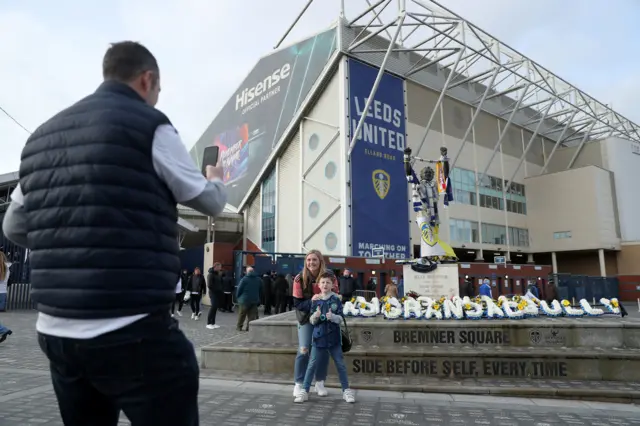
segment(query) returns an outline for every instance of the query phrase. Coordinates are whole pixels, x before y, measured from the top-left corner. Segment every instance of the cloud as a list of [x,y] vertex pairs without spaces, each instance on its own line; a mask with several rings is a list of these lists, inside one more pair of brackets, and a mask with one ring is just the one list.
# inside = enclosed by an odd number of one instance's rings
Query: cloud
[[[158,107],[167,113],[181,133],[187,146],[192,146],[260,57],[269,52],[304,5],[301,0],[273,0],[268,2],[252,0],[221,1],[199,0],[117,0],[107,3],[60,1],[35,0],[0,6],[0,40],[7,41],[0,44],[0,104],[31,131],[58,111],[94,90],[101,80],[100,66],[103,53],[110,42],[126,39],[140,40],[153,51],[160,63],[163,89]],[[640,84],[632,74],[639,64],[635,58],[623,54],[626,49],[634,48],[632,33],[639,37],[630,17],[639,15],[634,0],[619,0],[623,6],[610,9],[577,7],[585,2],[581,0],[524,2],[505,0],[447,0],[445,4],[490,33],[506,42],[583,89],[606,102],[612,101],[617,110],[640,123],[640,112],[634,101],[640,93]],[[337,17],[340,0],[316,0],[284,44],[289,44],[329,26]],[[18,170],[20,153],[28,134],[0,113],[0,173]],[[350,0],[346,2],[349,17],[366,1]],[[615,22],[615,28],[605,28],[605,22]]]

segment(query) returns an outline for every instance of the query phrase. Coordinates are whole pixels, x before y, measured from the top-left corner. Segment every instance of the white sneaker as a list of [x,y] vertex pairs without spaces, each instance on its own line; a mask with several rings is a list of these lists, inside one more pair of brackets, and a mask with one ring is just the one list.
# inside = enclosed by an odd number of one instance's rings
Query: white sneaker
[[348,403],[355,403],[355,397],[354,393],[351,389],[347,389],[343,391],[343,400]]
[[171,314],[171,317],[174,318],[174,314]]
[[221,327],[219,325],[215,324],[214,324],[212,328],[214,329],[218,329]]
[[303,390],[302,385],[302,384],[297,383],[294,385],[293,396],[295,397]]
[[315,384],[315,390],[317,394],[319,397],[323,397],[328,396],[328,392],[324,385],[324,381],[317,381]]
[[175,312],[177,313],[177,315],[181,317],[182,315],[183,314],[179,311]]
[[308,401],[308,394],[305,390],[301,390],[294,399],[294,403],[302,403],[306,401]]
[[214,329],[216,328],[215,325],[209,324],[207,324],[206,327],[208,329]]
[[191,319],[195,319],[195,313],[192,313],[191,315]]
[[197,320],[195,321],[199,320],[200,316],[200,314],[198,314],[194,316],[194,320]]

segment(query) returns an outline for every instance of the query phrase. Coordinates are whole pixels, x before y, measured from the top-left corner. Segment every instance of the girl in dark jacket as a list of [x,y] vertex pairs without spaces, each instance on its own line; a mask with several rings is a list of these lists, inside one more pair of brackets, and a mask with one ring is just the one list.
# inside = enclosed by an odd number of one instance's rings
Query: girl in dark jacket
[[191,318],[195,320],[199,319],[201,315],[200,304],[202,296],[206,294],[206,282],[204,277],[201,273],[200,267],[196,267],[193,274],[189,280],[189,282],[187,290],[190,294],[190,305],[192,310],[192,314]]

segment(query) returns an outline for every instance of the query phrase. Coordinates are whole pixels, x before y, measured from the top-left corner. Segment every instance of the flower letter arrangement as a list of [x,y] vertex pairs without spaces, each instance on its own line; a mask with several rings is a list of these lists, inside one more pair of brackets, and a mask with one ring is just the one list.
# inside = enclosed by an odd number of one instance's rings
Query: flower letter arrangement
[[543,316],[552,317],[599,317],[605,315],[620,316],[620,308],[618,300],[602,298],[600,302],[603,308],[592,307],[586,299],[579,300],[579,306],[573,307],[569,300],[554,300],[549,304],[545,301],[532,297],[516,296],[509,298],[502,296],[495,300],[485,296],[473,298],[466,297],[459,297],[435,299],[412,293],[400,299],[391,297],[374,298],[368,302],[362,297],[355,297],[345,303],[343,311],[346,316],[372,318],[381,315],[387,320],[410,319],[436,320],[451,319],[457,320],[504,319],[516,320]]

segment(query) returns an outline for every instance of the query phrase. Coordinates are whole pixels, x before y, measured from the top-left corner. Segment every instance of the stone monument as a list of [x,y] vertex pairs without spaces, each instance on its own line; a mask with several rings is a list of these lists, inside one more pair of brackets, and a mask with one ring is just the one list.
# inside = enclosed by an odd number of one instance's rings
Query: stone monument
[[[406,148],[404,152],[405,173],[412,190],[412,200],[413,208],[417,215],[416,222],[421,234],[421,249],[420,258],[407,261],[398,261],[404,264],[403,270],[405,294],[412,291],[421,295],[438,298],[442,296],[451,297],[459,295],[457,257],[450,245],[440,239],[439,234],[440,221],[439,212],[439,197],[443,194],[445,209],[453,199],[453,192],[449,177],[449,161],[446,147],[440,147],[441,157],[437,160],[430,160],[413,156],[411,148]],[[435,164],[436,170],[428,166],[420,170],[419,178],[413,167],[414,162],[421,162]]]

